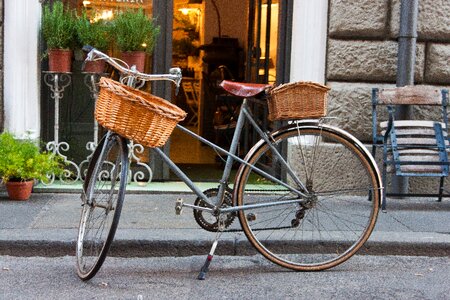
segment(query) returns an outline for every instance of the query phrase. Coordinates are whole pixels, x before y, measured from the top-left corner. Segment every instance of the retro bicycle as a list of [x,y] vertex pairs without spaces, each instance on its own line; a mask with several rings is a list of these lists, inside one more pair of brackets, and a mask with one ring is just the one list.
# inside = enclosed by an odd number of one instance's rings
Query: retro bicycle
[[[144,74],[123,66],[118,61],[95,49],[90,49],[87,60],[104,59],[121,73],[127,85],[105,78],[100,79],[101,92],[96,104],[96,120],[109,130],[98,145],[90,161],[82,193],[82,210],[76,249],[78,276],[85,281],[92,278],[102,266],[112,242],[118,225],[126,189],[129,164],[128,157],[128,140],[134,140],[152,148],[170,168],[197,196],[193,203],[176,200],[176,212],[186,208],[191,209],[198,224],[206,230],[217,232],[210,251],[198,277],[204,280],[221,233],[229,230],[232,222],[237,218],[250,244],[267,259],[283,267],[299,271],[316,271],[331,268],[344,262],[357,252],[369,237],[375,225],[381,200],[381,181],[378,169],[373,158],[361,142],[347,132],[329,125],[322,119],[290,120],[297,118],[296,113],[302,113],[302,109],[288,104],[288,116],[277,117],[276,112],[270,116],[274,119],[289,119],[288,124],[271,132],[264,132],[252,114],[247,98],[264,94],[270,86],[262,84],[253,84],[224,81],[221,85],[228,93],[243,98],[230,147],[227,151],[177,123],[185,117],[185,113],[171,103],[129,87],[137,83],[152,80],[169,80],[179,86],[181,79],[181,70],[174,68],[168,74],[158,75]],[[202,191],[192,181],[159,147],[163,145],[175,127],[226,156],[223,174],[216,188]],[[245,124],[250,124],[261,138],[242,159],[237,153],[241,133]],[[293,84],[294,94],[290,95],[292,88],[273,97],[282,102],[289,96],[296,102],[298,84]],[[229,180],[233,163],[240,164],[232,185]]]

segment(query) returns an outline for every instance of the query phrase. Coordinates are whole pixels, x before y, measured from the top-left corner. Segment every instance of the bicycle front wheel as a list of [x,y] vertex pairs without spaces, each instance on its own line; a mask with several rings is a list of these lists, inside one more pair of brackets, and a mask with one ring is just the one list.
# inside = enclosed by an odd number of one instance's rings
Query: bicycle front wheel
[[83,204],[78,234],[76,254],[77,258],[77,272],[79,277],[84,280],[92,278],[99,270],[105,259],[114,237],[119,220],[123,202],[127,180],[128,162],[128,149],[125,139],[115,134],[108,133],[98,146],[92,157],[88,170],[82,196]]
[[[246,158],[250,165],[258,167],[273,176],[276,180],[263,176],[247,165],[242,164],[236,176],[234,198],[238,206],[259,204],[259,207],[246,209],[239,212],[239,220],[250,243],[269,260],[284,267],[300,271],[315,271],[331,268],[350,258],[364,243],[369,237],[375,225],[380,201],[380,183],[378,171],[368,153],[358,141],[348,134],[331,126],[320,126],[315,123],[309,125],[300,123],[291,125],[272,134],[269,138],[276,151],[262,140],[252,148]],[[268,203],[276,204],[283,200],[285,204],[268,206]],[[303,196],[291,189],[303,192]],[[282,159],[275,152],[281,153]]]

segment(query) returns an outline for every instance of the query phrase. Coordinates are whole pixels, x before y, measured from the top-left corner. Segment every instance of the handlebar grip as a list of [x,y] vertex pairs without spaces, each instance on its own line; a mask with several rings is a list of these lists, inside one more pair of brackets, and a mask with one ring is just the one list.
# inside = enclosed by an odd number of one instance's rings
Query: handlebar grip
[[88,53],[89,52],[95,48],[89,45],[84,45],[82,48],[83,51]]

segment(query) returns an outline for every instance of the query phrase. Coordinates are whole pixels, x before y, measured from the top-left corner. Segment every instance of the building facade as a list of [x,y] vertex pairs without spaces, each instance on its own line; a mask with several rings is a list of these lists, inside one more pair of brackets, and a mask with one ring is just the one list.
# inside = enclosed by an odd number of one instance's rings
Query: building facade
[[[0,123],[4,128],[19,135],[23,135],[28,132],[37,137],[40,135],[40,91],[41,63],[43,52],[41,38],[39,33],[42,1],[16,0],[14,1],[2,1],[2,18],[7,22],[1,23],[2,29],[2,41],[15,41],[10,43],[2,43],[2,60],[3,88],[1,96],[3,117]],[[324,82],[325,78],[325,65],[327,0],[313,1],[295,1],[293,5],[293,20],[297,20],[290,29],[293,39],[291,60],[292,70],[292,78],[296,80],[305,79]],[[305,67],[300,61],[308,61],[309,66]],[[219,5],[226,6],[226,1],[218,1]],[[298,47],[297,44],[306,46]],[[317,39],[318,34],[322,37]],[[25,16],[27,21],[23,22]]]
[[[337,118],[331,122],[349,131],[364,142],[371,143],[371,110],[370,99],[372,87],[394,86],[396,79],[400,0],[295,0],[289,6],[292,23],[287,25],[286,30],[290,40],[288,60],[285,64],[289,69],[288,76],[290,81],[304,80],[325,83],[332,88],[329,97],[329,116]],[[2,55],[0,59],[0,108],[2,113],[0,117],[0,127],[20,135],[30,134],[39,138],[41,130],[41,56],[42,50],[39,31],[42,1],[19,0],[9,1],[1,1],[0,40]],[[450,18],[446,12],[450,11],[450,2],[443,0],[419,0],[418,34],[415,75],[415,84],[423,84],[447,88],[450,84]],[[217,0],[218,5],[227,8],[227,0]],[[228,20],[226,24],[234,24]]]
[[[336,116],[340,120],[336,124],[351,132],[364,142],[371,142],[371,87],[386,86],[395,86],[396,80],[398,44],[397,39],[399,30],[400,16],[400,0],[368,0],[342,1],[334,0],[330,2],[328,28],[327,64],[326,81],[332,87],[329,112],[330,116]],[[446,12],[450,7],[450,1],[419,0],[418,30],[414,84],[430,85],[442,88],[450,86],[450,18]]]
[[[373,87],[394,87],[396,82],[398,44],[397,39],[400,21],[400,0],[331,0],[329,10],[327,45],[326,82],[333,89],[330,91],[328,115],[336,118],[333,122],[338,126],[350,132],[365,143],[370,144],[372,124],[371,113],[371,91]],[[419,8],[417,28],[417,42],[415,72],[414,80],[416,85],[429,85],[439,88],[450,88],[450,18],[447,12],[450,8],[450,1],[419,0]],[[436,193],[439,179],[409,178],[409,188],[412,193]],[[427,111],[422,110],[413,112],[418,116],[428,119],[439,119],[439,111]],[[378,151],[377,162],[381,161],[381,151]]]

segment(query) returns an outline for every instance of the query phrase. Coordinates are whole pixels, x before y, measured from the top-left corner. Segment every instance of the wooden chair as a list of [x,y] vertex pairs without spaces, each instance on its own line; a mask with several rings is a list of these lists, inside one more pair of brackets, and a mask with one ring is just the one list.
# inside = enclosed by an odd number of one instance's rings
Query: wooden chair
[[[438,202],[442,200],[444,179],[449,175],[449,162],[447,153],[449,149],[447,106],[448,98],[448,90],[440,90],[435,88],[423,86],[408,86],[406,87],[382,89],[374,88],[372,92],[372,130],[373,142],[372,153],[375,157],[376,148],[381,145],[383,149],[383,158],[382,177],[384,189],[383,194],[384,199],[382,209],[385,210],[387,184],[387,173],[394,173],[398,176],[441,177],[438,194],[407,194],[411,196],[438,196]],[[441,120],[394,120],[395,108],[399,105],[441,106]],[[378,105],[386,106],[389,114],[389,121],[378,122],[377,109]],[[398,194],[388,194],[395,196],[403,196]]]
[[195,94],[197,99],[200,99],[201,97],[201,89],[200,82],[198,81],[196,81],[192,83]]
[[195,90],[192,82],[188,81],[182,81],[182,86],[186,100],[186,102],[191,112],[192,113],[190,118],[187,123],[189,125],[198,126],[198,117],[199,103],[199,99]]

